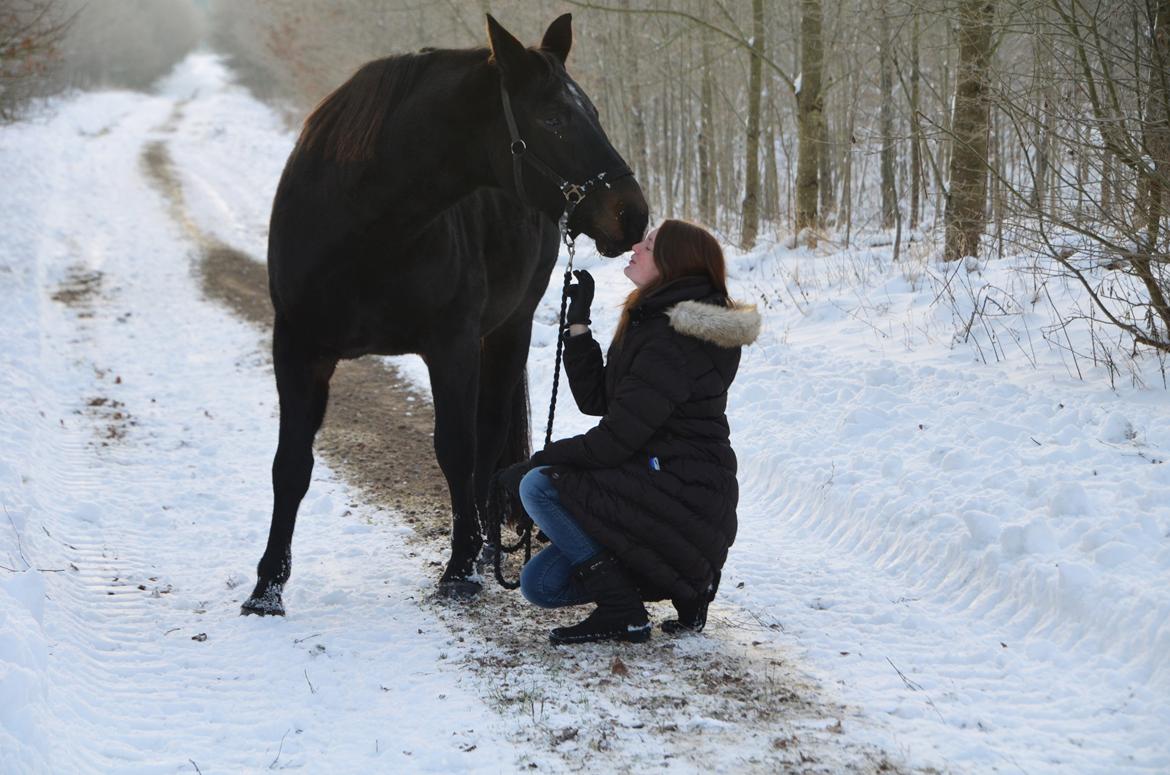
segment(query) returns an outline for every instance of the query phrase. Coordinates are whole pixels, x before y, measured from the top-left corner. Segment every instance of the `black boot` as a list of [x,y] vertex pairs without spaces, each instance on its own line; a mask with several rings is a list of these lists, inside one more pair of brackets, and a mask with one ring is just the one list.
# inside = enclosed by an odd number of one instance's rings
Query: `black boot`
[[580,643],[611,640],[639,643],[649,641],[651,626],[640,593],[618,560],[606,551],[575,567],[574,571],[577,581],[591,599],[597,603],[597,608],[583,621],[571,627],[552,629],[549,640],[554,644]]
[[717,571],[709,587],[705,596],[686,601],[672,601],[678,615],[677,620],[669,620],[662,623],[662,630],[669,634],[675,634],[683,632],[701,632],[705,626],[709,604],[714,600],[722,573]]

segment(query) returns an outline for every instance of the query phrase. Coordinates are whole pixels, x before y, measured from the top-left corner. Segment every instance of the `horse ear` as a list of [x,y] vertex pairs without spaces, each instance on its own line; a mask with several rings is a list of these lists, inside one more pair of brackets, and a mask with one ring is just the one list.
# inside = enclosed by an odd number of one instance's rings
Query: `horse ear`
[[487,14],[487,27],[489,42],[492,53],[492,58],[505,75],[516,76],[521,72],[525,65],[527,54],[526,48],[491,15]]
[[540,48],[554,54],[564,65],[572,45],[572,13],[566,13],[554,20],[546,30]]

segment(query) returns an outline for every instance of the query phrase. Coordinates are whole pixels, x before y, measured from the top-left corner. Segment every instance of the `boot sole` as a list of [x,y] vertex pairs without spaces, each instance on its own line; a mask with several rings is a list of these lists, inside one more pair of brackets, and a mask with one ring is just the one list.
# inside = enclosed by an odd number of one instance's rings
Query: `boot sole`
[[626,630],[607,633],[592,633],[587,635],[573,636],[557,636],[554,631],[550,633],[549,638],[551,645],[565,645],[585,643],[610,641],[636,643],[644,643],[650,641],[651,629],[648,625],[646,628],[633,631]]

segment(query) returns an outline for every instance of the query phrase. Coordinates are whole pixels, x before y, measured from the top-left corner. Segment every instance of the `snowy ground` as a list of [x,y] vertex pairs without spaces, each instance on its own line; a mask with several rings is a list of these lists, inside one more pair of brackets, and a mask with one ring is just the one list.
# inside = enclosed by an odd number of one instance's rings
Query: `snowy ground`
[[[557,769],[583,754],[568,737],[550,758],[525,745],[524,729],[538,722],[467,665],[484,656],[446,612],[420,600],[433,580],[404,539],[411,529],[394,515],[364,504],[338,475],[319,464],[298,525],[287,621],[236,617],[267,528],[275,396],[261,336],[200,296],[187,231],[141,173],[140,154],[149,143],[167,141],[197,228],[254,257],[262,257],[271,192],[293,139],[272,112],[232,86],[213,58],[191,58],[155,95],[96,94],[60,102],[40,121],[0,130],[0,284],[4,288],[0,434],[0,771],[205,772],[300,766],[315,771]],[[829,725],[852,744],[874,746],[910,767],[960,772],[1165,772],[1170,763],[1170,465],[1170,403],[1156,362],[1141,363],[1113,390],[1105,373],[1051,343],[1052,310],[1079,303],[1073,287],[1053,282],[1039,295],[1021,259],[945,267],[915,252],[895,266],[888,247],[812,253],[768,246],[730,259],[733,293],[765,311],[765,334],[745,355],[729,411],[741,468],[741,525],[708,634],[680,645],[679,657],[755,649],[781,655],[849,717],[802,720],[801,735]],[[676,720],[695,737],[726,748],[728,768],[777,769],[733,723],[681,713]],[[534,418],[548,402],[559,278],[556,274],[537,319],[530,365]],[[607,338],[628,287],[619,262],[600,259],[583,244],[578,263],[597,277],[596,331]],[[611,744],[683,772],[710,757],[665,759],[634,719]],[[1012,312],[960,336],[971,307],[991,293]],[[588,428],[565,391],[558,409],[558,436]],[[550,708],[557,729],[584,727],[593,708]],[[403,357],[395,364],[427,390],[420,361]],[[826,755],[822,770],[853,768],[858,759]],[[613,703],[630,698],[599,685]]]

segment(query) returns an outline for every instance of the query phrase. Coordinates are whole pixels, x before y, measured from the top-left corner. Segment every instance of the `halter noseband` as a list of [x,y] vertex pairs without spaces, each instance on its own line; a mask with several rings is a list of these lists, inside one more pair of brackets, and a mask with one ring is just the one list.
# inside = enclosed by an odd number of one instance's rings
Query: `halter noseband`
[[528,152],[527,145],[520,136],[512,109],[509,95],[501,78],[500,87],[504,115],[511,139],[510,148],[512,159],[515,185],[519,198],[529,204],[522,178],[522,164],[526,161],[548,180],[557,186],[566,201],[566,205],[560,221],[563,238],[568,242],[568,221],[575,209],[593,189],[600,185],[610,188],[612,182],[634,174],[625,163],[611,175],[607,172],[602,172],[580,184],[571,183],[560,176],[534,154]]

